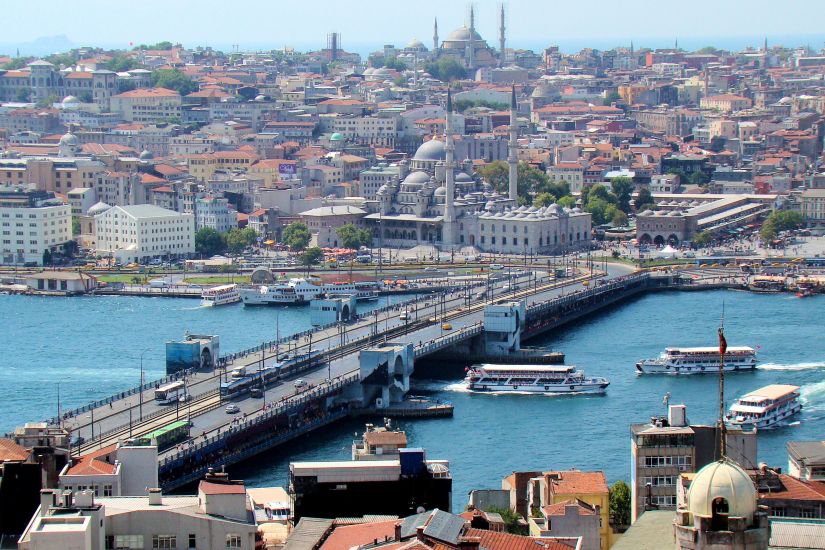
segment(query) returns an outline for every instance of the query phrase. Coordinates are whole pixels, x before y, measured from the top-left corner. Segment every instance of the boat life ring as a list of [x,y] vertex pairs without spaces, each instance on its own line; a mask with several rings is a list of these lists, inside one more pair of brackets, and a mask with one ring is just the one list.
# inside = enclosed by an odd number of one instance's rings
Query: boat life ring
[[575,386],[574,385],[570,385],[570,389],[571,391],[575,390]]

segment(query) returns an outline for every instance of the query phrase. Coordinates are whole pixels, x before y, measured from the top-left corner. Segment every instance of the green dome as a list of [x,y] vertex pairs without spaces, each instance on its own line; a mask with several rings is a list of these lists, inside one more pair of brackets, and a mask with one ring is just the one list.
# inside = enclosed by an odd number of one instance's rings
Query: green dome
[[330,137],[330,141],[343,141],[344,137],[341,133],[335,132]]

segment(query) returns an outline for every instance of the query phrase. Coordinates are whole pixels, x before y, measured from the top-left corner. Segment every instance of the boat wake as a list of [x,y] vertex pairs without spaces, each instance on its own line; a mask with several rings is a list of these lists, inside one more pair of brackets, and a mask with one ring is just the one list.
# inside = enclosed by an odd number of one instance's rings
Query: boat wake
[[802,363],[787,364],[767,363],[758,366],[759,370],[791,371],[809,370],[816,369],[821,369],[825,368],[825,362],[800,362]]
[[821,411],[825,410],[825,385],[825,381],[808,384],[801,387],[800,392],[800,399],[803,404],[803,410],[812,411]]

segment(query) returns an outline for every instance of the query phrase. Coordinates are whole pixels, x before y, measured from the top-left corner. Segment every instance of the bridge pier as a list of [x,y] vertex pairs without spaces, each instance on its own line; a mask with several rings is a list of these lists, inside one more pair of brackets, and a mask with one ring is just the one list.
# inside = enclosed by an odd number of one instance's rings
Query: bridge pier
[[390,404],[401,402],[410,387],[410,377],[414,369],[414,349],[411,343],[390,343],[363,350],[359,354],[360,372],[360,383],[362,395],[362,402],[364,406],[373,406],[377,409],[387,408]]

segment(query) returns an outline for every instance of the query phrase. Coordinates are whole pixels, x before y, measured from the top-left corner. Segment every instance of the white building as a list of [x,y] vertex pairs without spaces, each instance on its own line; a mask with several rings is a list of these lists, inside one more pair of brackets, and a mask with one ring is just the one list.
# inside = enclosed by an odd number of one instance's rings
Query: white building
[[157,457],[159,451],[155,445],[136,445],[120,444],[109,446],[92,452],[79,458],[74,458],[71,463],[65,465],[59,475],[58,482],[59,489],[77,492],[91,490],[96,497],[125,496],[145,496],[147,487],[156,487],[158,483]]
[[143,204],[127,206],[115,206],[95,216],[95,231],[98,255],[113,257],[122,263],[143,261],[156,257],[185,257],[195,253],[195,226],[193,214],[183,214],[152,205]]
[[29,263],[42,264],[44,252],[55,248],[71,240],[72,236],[71,207],[57,199],[50,192],[29,190],[21,187],[1,187],[0,192],[0,260],[6,264],[20,264]]
[[121,549],[221,549],[254,550],[257,525],[243,484],[225,481],[205,481],[200,482],[197,495],[175,496],[163,496],[159,489],[150,489],[148,496],[134,497],[110,497],[96,498],[90,490],[74,493],[45,489],[41,491],[41,504],[19,540],[18,548],[22,550],[102,550],[106,548]]
[[220,232],[226,232],[233,227],[237,227],[236,214],[229,207],[228,199],[208,196],[195,199],[195,220],[196,230],[206,227],[212,228]]

